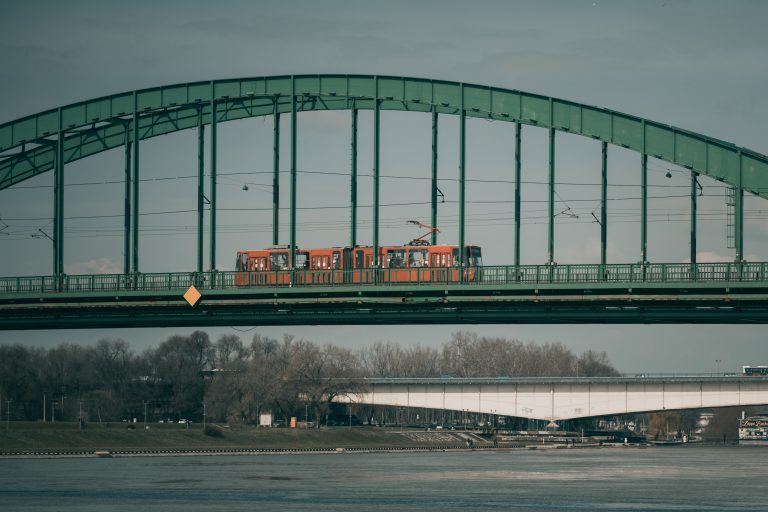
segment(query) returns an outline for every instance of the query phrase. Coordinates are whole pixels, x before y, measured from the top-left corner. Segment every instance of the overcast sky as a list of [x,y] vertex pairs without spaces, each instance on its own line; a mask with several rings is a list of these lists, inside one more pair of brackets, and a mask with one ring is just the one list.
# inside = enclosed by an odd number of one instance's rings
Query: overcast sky
[[[217,78],[314,73],[356,73],[427,77],[513,88],[605,107],[678,126],[768,153],[765,132],[768,34],[765,30],[767,2],[607,1],[458,2],[432,1],[129,2],[5,0],[0,7],[0,122],[89,98],[151,86]],[[564,342],[575,350],[604,349],[619,369],[628,372],[713,371],[719,359],[721,368],[735,371],[741,364],[768,364],[768,349],[763,328],[744,326],[449,326],[264,328],[241,334],[247,342],[254,331],[279,337],[285,331],[313,340],[359,346],[378,340],[437,345],[459,328],[525,340]],[[181,133],[142,143],[142,176],[163,180],[142,183],[141,267],[146,272],[194,269],[194,215],[145,215],[153,212],[193,208],[197,151],[193,133]],[[107,216],[121,213],[122,157],[119,149],[67,166],[65,266],[68,273],[120,272],[122,263],[121,218]],[[482,245],[486,264],[511,264],[512,203],[499,202],[511,197],[512,168],[512,124],[468,121],[468,175],[497,182],[469,184],[467,242]],[[599,204],[599,144],[576,136],[557,135],[558,212],[556,260],[561,263],[596,262],[599,257],[599,228],[590,215]],[[51,242],[30,235],[51,229],[51,172],[0,193],[0,257],[2,276],[49,274]],[[269,177],[258,173],[271,170],[271,118],[223,124],[219,132],[220,205],[270,207]],[[429,180],[403,180],[429,176],[429,116],[386,112],[383,117],[382,170],[382,202],[428,202]],[[688,256],[688,171],[650,159],[650,260],[660,262],[684,261]],[[636,262],[639,258],[639,156],[613,147],[610,154],[609,262]],[[305,247],[347,244],[348,230],[348,182],[345,176],[300,175],[299,204],[329,208],[299,215],[299,243]],[[299,121],[299,171],[347,173],[349,166],[349,112],[303,114]],[[546,179],[546,131],[525,127],[523,155],[524,194],[523,263],[542,263],[546,257],[545,188],[534,183]],[[236,250],[270,245],[270,211],[247,213],[220,212],[219,268],[230,269]],[[716,181],[701,179],[700,259],[723,262],[734,258],[726,243],[724,189]],[[182,330],[139,329],[42,332],[0,332],[0,343],[92,343],[103,337],[127,339],[139,350]],[[458,130],[456,119],[445,115],[440,124],[440,172],[447,203],[439,208],[442,241],[456,244],[456,187]],[[765,201],[748,196],[745,252],[751,262],[768,259],[768,224]],[[404,208],[382,208],[382,242],[400,244],[418,234],[404,220],[429,220],[428,204]],[[360,173],[370,172],[370,113],[360,117]],[[370,243],[370,209],[360,211],[361,243]],[[360,203],[370,201],[370,179],[360,179]],[[283,149],[282,171],[288,170],[288,152]],[[214,337],[232,329],[208,329]]]

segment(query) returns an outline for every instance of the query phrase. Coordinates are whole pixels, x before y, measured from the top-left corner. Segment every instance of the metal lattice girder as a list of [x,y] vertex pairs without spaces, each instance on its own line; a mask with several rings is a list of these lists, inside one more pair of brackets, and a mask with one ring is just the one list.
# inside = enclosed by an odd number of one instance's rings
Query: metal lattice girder
[[[380,109],[403,110],[459,115],[463,104],[467,116],[520,123],[582,135],[640,152],[725,182],[768,199],[768,156],[703,135],[615,111],[519,91],[479,85],[414,78],[353,75],[302,75],[294,77],[298,111],[323,110],[374,109],[377,86]],[[126,118],[134,112],[134,91],[80,102],[8,122],[0,125],[0,190],[53,168],[54,148],[38,144],[40,140],[55,136],[60,126],[67,132],[64,150],[65,164],[124,144],[122,126],[113,121]],[[196,127],[198,107],[202,104],[210,120],[209,102],[216,99],[219,122],[275,114],[274,101],[278,98],[278,113],[290,112],[293,82],[290,76],[218,80],[165,86],[135,91],[136,107],[141,116],[139,139]]]

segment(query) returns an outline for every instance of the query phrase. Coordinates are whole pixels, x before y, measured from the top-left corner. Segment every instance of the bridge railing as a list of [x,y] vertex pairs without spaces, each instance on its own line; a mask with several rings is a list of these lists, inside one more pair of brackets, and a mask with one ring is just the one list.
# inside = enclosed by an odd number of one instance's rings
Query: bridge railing
[[461,281],[465,286],[484,285],[587,284],[719,282],[768,282],[768,263],[755,263],[712,263],[692,264],[680,263],[587,265],[589,264],[563,265],[493,266],[458,268],[363,269],[349,270],[290,270],[259,272],[237,272],[231,271],[154,273],[13,277],[0,278],[0,295],[17,294],[68,292],[102,292],[184,290],[193,285],[200,289],[231,289],[309,287],[435,285],[457,284]]

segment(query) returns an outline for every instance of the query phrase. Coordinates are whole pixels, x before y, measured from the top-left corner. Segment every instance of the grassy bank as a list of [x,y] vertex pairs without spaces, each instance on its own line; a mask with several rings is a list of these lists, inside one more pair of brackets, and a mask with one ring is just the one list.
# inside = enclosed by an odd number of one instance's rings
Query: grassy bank
[[83,431],[74,423],[11,423],[7,431],[4,424],[0,425],[0,453],[27,451],[43,451],[62,452],[103,450],[107,451],[196,450],[288,449],[382,448],[401,448],[450,445],[461,446],[461,439],[448,440],[443,436],[421,436],[418,440],[403,434],[398,430],[371,427],[307,429],[236,427],[219,429],[221,437],[206,435],[200,425],[162,424],[152,424],[145,431],[142,424],[128,425],[124,423],[100,424],[89,424]]

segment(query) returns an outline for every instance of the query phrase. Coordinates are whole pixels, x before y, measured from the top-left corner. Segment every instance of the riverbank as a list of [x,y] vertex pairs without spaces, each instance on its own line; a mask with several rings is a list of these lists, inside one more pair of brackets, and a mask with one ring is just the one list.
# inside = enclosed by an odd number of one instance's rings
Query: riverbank
[[431,432],[374,427],[304,429],[210,426],[204,431],[201,425],[171,424],[155,424],[149,425],[118,423],[91,424],[82,429],[74,423],[12,423],[7,430],[0,428],[0,455],[47,454],[90,454],[101,452],[128,454],[133,453],[188,453],[221,452],[226,453],[359,450],[457,449],[472,446],[492,445],[491,441],[471,433]]

